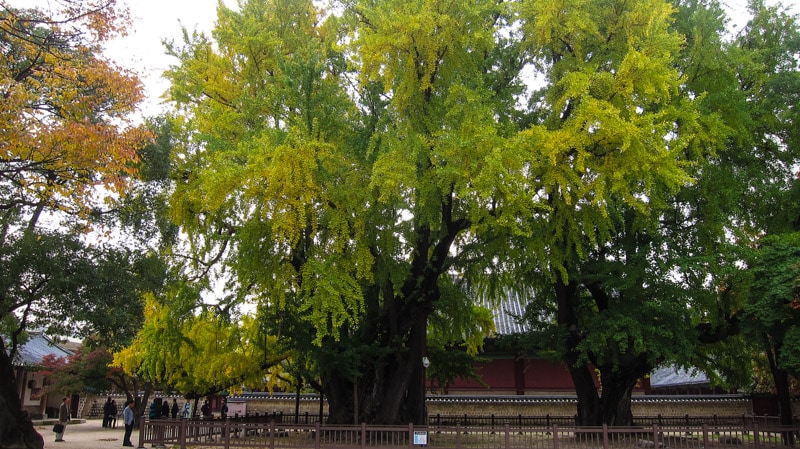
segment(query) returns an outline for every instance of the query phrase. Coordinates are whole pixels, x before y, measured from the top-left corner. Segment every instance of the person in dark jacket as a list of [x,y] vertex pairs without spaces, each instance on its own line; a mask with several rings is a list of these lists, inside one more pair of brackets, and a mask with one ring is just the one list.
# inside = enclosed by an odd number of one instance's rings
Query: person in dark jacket
[[112,424],[116,419],[117,409],[115,403],[110,396],[109,396],[103,408],[103,427],[108,428],[112,428]]
[[163,418],[168,419],[170,414],[170,409],[168,401],[165,398],[162,402],[160,413],[160,417]]
[[118,410],[116,404],[117,403],[113,400],[112,399],[109,409],[110,409],[108,426],[111,427],[116,428],[116,423]]
[[177,399],[173,399],[173,403],[171,409],[171,415],[172,419],[176,419],[178,414],[179,408],[177,401]]
[[55,441],[58,442],[64,441],[63,436],[66,427],[70,420],[69,400],[66,396],[62,399],[62,403],[59,409],[58,422],[61,426],[61,432],[56,432],[55,437]]

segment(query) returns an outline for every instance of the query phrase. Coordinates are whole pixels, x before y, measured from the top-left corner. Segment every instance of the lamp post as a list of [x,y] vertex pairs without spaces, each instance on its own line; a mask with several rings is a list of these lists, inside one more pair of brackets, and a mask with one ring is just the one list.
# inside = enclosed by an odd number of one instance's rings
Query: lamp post
[[422,373],[422,395],[423,417],[423,423],[427,425],[427,420],[428,416],[426,400],[426,370],[430,365],[430,361],[427,356],[422,356],[422,364],[423,368]]

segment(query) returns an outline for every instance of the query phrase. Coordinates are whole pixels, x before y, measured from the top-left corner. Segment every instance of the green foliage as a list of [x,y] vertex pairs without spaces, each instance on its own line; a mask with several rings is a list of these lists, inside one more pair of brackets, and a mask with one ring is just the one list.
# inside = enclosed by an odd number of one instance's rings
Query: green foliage
[[[789,95],[795,79],[785,67],[795,54],[791,24],[768,10],[735,42],[723,42],[724,15],[716,3],[600,0],[470,1],[347,1],[326,12],[310,1],[249,0],[236,11],[219,5],[217,25],[211,35],[188,34],[167,49],[178,61],[166,74],[172,83],[170,94],[186,121],[174,132],[171,216],[189,240],[172,250],[187,255],[176,267],[176,289],[154,301],[140,344],[154,356],[125,365],[177,384],[181,371],[205,388],[222,380],[191,374],[187,366],[208,350],[218,373],[227,373],[237,356],[274,361],[292,352],[303,378],[317,368],[332,408],[332,421],[416,422],[423,411],[420,357],[430,353],[443,383],[459,373],[493,330],[490,315],[478,297],[492,303],[510,290],[537,293],[527,315],[536,321],[537,347],[559,351],[571,368],[589,363],[601,368],[606,390],[632,388],[638,376],[665,361],[688,365],[710,357],[702,345],[732,332],[728,322],[743,302],[729,283],[738,266],[727,236],[745,236],[769,222],[761,206],[742,207],[759,195],[777,201],[786,186],[774,182],[795,159],[792,148],[777,165],[769,157],[793,142],[793,112],[778,101],[780,92]],[[202,298],[221,279],[230,292],[212,306]],[[473,298],[453,284],[454,277],[480,287]],[[757,29],[781,38],[773,49],[755,37]],[[233,323],[253,309],[252,334]],[[531,69],[542,84],[527,93],[524,72]],[[168,335],[170,351],[149,348],[157,335]],[[186,354],[184,361],[170,361],[167,354]]]
[[745,324],[748,334],[774,348],[779,367],[800,376],[798,361],[798,344],[796,338],[800,324],[800,233],[795,232],[768,236],[761,240],[758,249],[749,263],[752,280],[750,285],[749,300],[744,312]]
[[141,303],[138,295],[145,290],[156,288],[160,281],[158,274],[148,275],[143,268],[151,262],[144,258],[138,260],[134,254],[109,248],[96,248],[87,246],[75,235],[52,232],[7,235],[5,244],[0,250],[0,258],[3,268],[0,272],[0,288],[4,293],[0,302],[0,316],[14,316],[14,323],[10,335],[27,328],[43,329],[54,335],[102,338],[108,347],[126,344],[141,323]]

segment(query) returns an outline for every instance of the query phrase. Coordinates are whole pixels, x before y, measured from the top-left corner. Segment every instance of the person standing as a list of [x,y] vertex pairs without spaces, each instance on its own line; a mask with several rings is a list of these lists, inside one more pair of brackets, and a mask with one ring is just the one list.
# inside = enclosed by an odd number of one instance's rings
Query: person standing
[[112,420],[116,412],[116,407],[110,396],[109,396],[103,408],[103,420],[102,427],[107,428],[112,427]]
[[134,402],[130,400],[127,400],[125,408],[123,412],[123,419],[125,427],[125,431],[123,441],[123,446],[128,446],[132,447],[133,445],[130,439],[134,425]]
[[171,409],[171,415],[172,419],[176,419],[179,411],[179,407],[177,401],[174,397]]
[[184,404],[182,412],[182,418],[187,419],[190,417],[191,413],[191,406],[188,401],[185,401]]
[[148,419],[157,419],[159,418],[160,410],[154,399],[154,401],[150,404],[149,409]]
[[207,400],[206,399],[201,407],[201,411],[202,419],[212,419],[211,409],[210,408],[209,401]]
[[63,437],[66,427],[70,420],[69,400],[66,396],[62,399],[62,403],[59,409],[58,422],[62,426],[61,431],[56,433],[55,438],[55,442],[60,442],[65,441]]
[[112,400],[110,407],[110,412],[108,426],[110,428],[116,428],[118,411],[117,409],[116,402]]

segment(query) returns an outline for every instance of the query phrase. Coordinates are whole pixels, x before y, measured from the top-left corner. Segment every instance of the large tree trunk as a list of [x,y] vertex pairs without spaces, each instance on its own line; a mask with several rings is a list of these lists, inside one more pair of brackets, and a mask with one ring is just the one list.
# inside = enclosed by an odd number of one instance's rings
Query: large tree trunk
[[42,436],[37,433],[30,418],[22,412],[21,403],[17,391],[16,383],[12,361],[7,352],[1,337],[0,339],[0,449],[43,449],[44,445]]
[[576,425],[581,426],[596,426],[600,421],[600,401],[596,385],[593,377],[588,367],[584,365],[579,366],[569,365],[569,371],[575,388],[577,399],[577,404]]
[[409,273],[403,280],[398,293],[390,276],[368,288],[365,297],[367,302],[365,324],[359,331],[360,347],[366,349],[363,353],[379,354],[362,359],[357,384],[353,385],[354,379],[347,380],[341,373],[328,372],[324,387],[329,400],[329,420],[333,423],[352,423],[356,420],[370,424],[426,424],[424,357],[426,353],[428,319],[441,295],[438,284],[439,278],[445,273],[450,249],[458,234],[469,227],[469,220],[452,220],[452,197],[442,203],[442,226],[438,232],[433,232],[427,224],[421,224],[418,228]]
[[[768,360],[776,391],[780,414],[780,423],[784,426],[791,426],[793,422],[792,404],[789,377],[787,371],[779,367],[776,356],[780,351],[780,347],[773,345],[773,347],[768,347],[766,351]],[[783,432],[782,436],[785,445],[794,447],[795,436],[793,432]]]
[[[636,384],[640,378],[649,373],[652,367],[647,363],[647,357],[643,354],[622,354],[619,359],[602,363],[590,357],[595,366],[586,362],[579,349],[583,339],[576,311],[579,287],[576,282],[566,283],[559,280],[554,284],[558,308],[558,324],[566,333],[564,361],[568,368],[574,385],[577,397],[577,426],[598,426],[606,424],[612,426],[633,426],[633,417],[631,407],[631,396]],[[595,368],[599,369],[602,386],[602,396],[600,396],[595,379],[592,373]]]
[[582,339],[575,312],[575,298],[578,286],[574,283],[565,283],[559,278],[554,285],[558,309],[557,316],[559,326],[566,330],[566,335],[564,361],[570,373],[577,396],[577,412],[576,425],[583,426],[594,426],[600,423],[600,402],[597,387],[589,367],[584,363],[580,362],[580,353],[577,348]]
[[[367,334],[361,344],[365,347],[377,341],[385,342],[384,348],[391,348],[385,354],[372,359],[365,360],[360,370],[361,375],[354,386],[352,379],[345,378],[336,368],[327,369],[323,374],[323,383],[329,407],[328,423],[343,424],[351,424],[361,422],[372,424],[424,424],[426,419],[425,412],[424,387],[422,359],[425,354],[427,323],[427,312],[422,306],[404,317],[401,321],[409,321],[399,327],[408,329],[401,339],[390,338],[391,333]],[[398,326],[379,326],[380,330]]]
[[598,425],[605,424],[611,426],[628,427],[634,424],[631,406],[631,396],[638,381],[652,370],[646,363],[646,355],[629,355],[620,357],[617,366],[606,368],[600,367],[602,386],[601,411]]
[[644,357],[639,357],[623,357],[618,366],[614,368],[605,369],[601,366],[599,370],[602,381],[602,396],[598,391],[592,372],[591,366],[585,365],[576,366],[572,364],[569,369],[575,388],[578,401],[577,408],[577,426],[599,426],[604,425],[625,427],[634,425],[631,404],[631,397],[638,380],[650,371],[642,361]]

